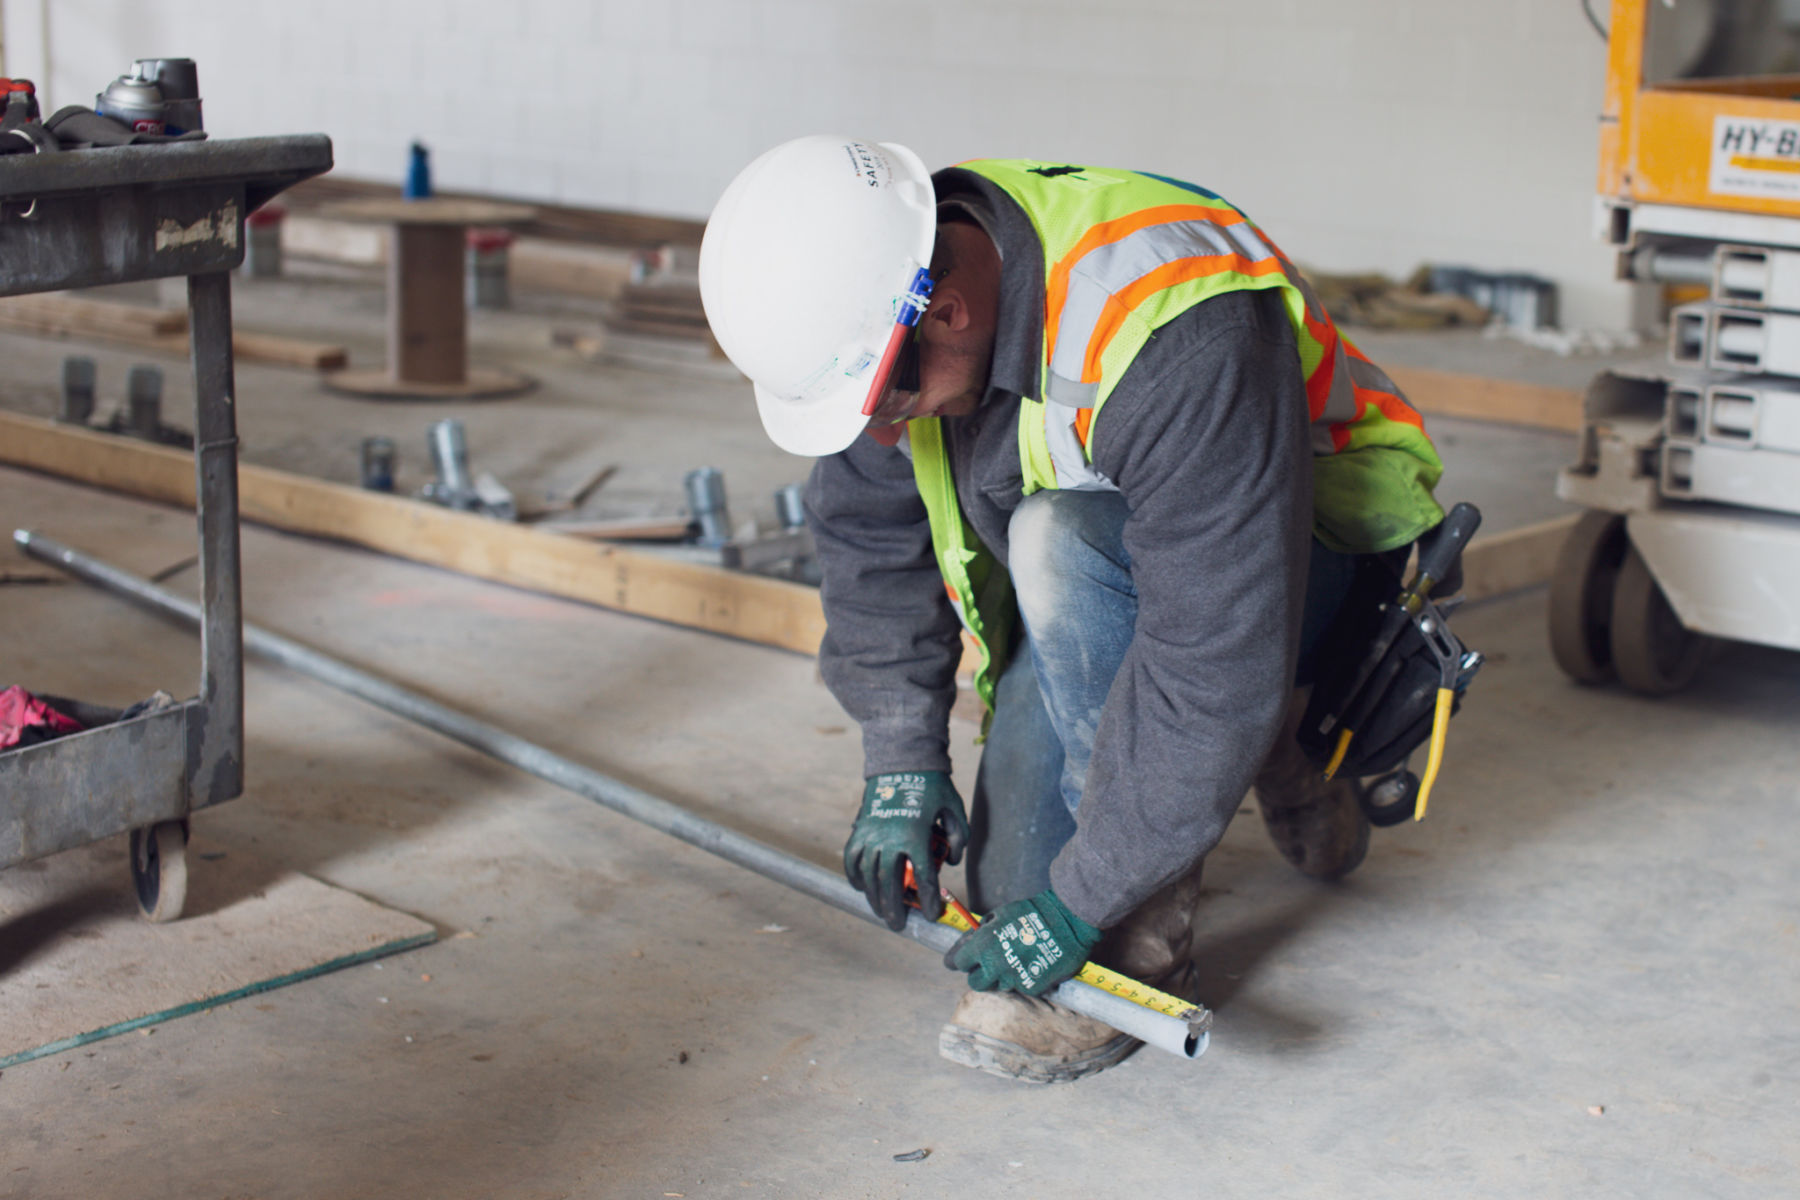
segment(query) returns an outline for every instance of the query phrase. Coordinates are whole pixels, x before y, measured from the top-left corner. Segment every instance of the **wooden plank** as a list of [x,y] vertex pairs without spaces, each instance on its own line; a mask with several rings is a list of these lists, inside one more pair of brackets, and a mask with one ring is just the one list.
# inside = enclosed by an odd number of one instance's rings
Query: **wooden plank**
[[[347,366],[348,354],[343,347],[273,334],[233,330],[233,348],[236,361],[298,367],[317,370],[334,370]],[[112,342],[180,357],[189,355],[189,344],[186,332],[160,334],[124,327],[109,329],[36,328],[13,326],[24,331],[52,337],[71,337],[81,340]],[[7,322],[0,319],[0,327],[7,327]]]
[[606,540],[681,540],[694,528],[694,522],[686,517],[644,517],[572,522],[556,522],[541,527],[568,536]]
[[[245,520],[289,531],[352,543],[402,558],[624,612],[807,654],[815,654],[825,628],[817,590],[785,581],[670,560],[534,528],[490,520],[393,495],[371,492],[248,464],[239,465],[240,509]],[[193,458],[182,452],[11,413],[0,413],[0,461],[152,500],[193,507],[195,487]]]
[[[612,609],[814,655],[825,627],[817,590],[779,580],[657,558],[534,527],[506,524],[399,497],[324,482],[246,463],[238,471],[243,519],[284,530],[348,542],[422,563]],[[194,460],[186,453],[15,414],[0,413],[0,461],[160,502],[193,507]],[[1480,600],[1548,581],[1561,543],[1578,517],[1573,514],[1523,528],[1477,538],[1464,553],[1465,597]],[[964,654],[964,674],[972,668],[972,654]]]
[[187,330],[187,312],[181,309],[163,309],[50,293],[0,298],[0,326],[34,332],[106,335],[112,333],[155,335],[183,333]]
[[[618,247],[576,244],[536,238],[519,238],[509,249],[509,275],[511,286],[518,292],[540,291],[612,300],[628,285],[631,272],[630,252]],[[361,265],[382,265],[388,256],[388,229],[295,214],[282,223],[282,252],[292,257]]]
[[[317,370],[337,370],[347,365],[348,355],[344,347],[292,338],[288,336],[240,330],[233,330],[233,353],[237,361],[291,366]],[[186,354],[185,339],[180,350]]]
[[380,265],[387,261],[389,229],[322,219],[314,216],[291,215],[282,222],[280,236],[283,256],[364,265]]
[[[668,244],[699,246],[705,226],[702,220],[601,209],[545,204],[529,199],[440,190],[435,195],[452,198],[524,203],[534,209],[533,219],[515,228],[519,234],[559,241],[631,247],[652,247]],[[282,193],[282,201],[293,213],[309,213],[329,203],[360,198],[400,195],[400,188],[394,184],[354,179],[335,172],[306,180]]]
[[520,238],[509,250],[510,283],[518,291],[543,291],[608,299],[616,297],[627,284],[631,269],[629,256],[621,250]]
[[1579,432],[1582,425],[1582,391],[1467,375],[1424,368],[1384,365],[1384,369],[1420,413],[1452,416],[1568,432]]
[[706,344],[714,357],[722,357],[708,325],[703,322],[698,324],[658,320],[642,319],[626,315],[616,315],[606,320],[606,327],[610,330],[622,334],[670,338],[689,342]]
[[1486,599],[1519,589],[1546,583],[1550,580],[1561,545],[1580,515],[1570,514],[1533,525],[1475,538],[1463,553],[1464,595],[1471,601]]

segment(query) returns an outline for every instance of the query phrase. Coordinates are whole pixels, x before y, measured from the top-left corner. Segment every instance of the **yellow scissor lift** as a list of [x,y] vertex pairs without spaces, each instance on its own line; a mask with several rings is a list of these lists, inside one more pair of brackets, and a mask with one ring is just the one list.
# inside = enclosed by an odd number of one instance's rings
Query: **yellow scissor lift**
[[1558,495],[1588,508],[1563,548],[1550,593],[1550,642],[1561,669],[1583,683],[1618,680],[1638,692],[1663,695],[1691,682],[1714,636],[1800,650],[1800,75],[1737,76],[1646,82],[1646,65],[1660,0],[1614,0],[1609,35],[1609,66],[1600,142],[1598,233],[1619,249],[1620,278],[1683,285],[1705,295],[1671,311],[1668,366],[1656,370],[1603,372],[1588,389],[1578,461],[1559,476]]

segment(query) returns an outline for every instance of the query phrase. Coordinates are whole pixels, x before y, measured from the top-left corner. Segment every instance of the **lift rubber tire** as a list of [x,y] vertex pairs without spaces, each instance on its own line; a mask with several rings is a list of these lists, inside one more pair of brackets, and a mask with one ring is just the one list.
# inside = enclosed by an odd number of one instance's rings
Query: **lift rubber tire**
[[1582,515],[1562,546],[1550,581],[1548,627],[1552,652],[1557,665],[1576,683],[1594,685],[1610,682],[1615,676],[1611,632],[1616,584],[1620,567],[1630,547],[1623,515],[1591,509]]
[[1618,677],[1625,686],[1644,695],[1663,696],[1683,689],[1693,681],[1706,657],[1709,639],[1683,627],[1641,555],[1632,547],[1620,567],[1613,598],[1611,650]]
[[1421,779],[1407,769],[1403,768],[1398,771],[1366,783],[1358,795],[1359,805],[1372,825],[1385,828],[1403,823],[1414,816]]
[[186,852],[187,834],[185,821],[169,819],[151,827],[132,830],[130,836],[131,873],[140,910],[149,920],[159,923],[174,921],[180,917],[185,901],[187,883]]

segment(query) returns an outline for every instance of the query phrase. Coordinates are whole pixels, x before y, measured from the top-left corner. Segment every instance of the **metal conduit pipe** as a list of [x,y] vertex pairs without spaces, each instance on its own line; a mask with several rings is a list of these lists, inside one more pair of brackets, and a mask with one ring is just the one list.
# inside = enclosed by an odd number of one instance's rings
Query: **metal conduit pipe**
[[[881,924],[861,894],[835,873],[698,816],[674,804],[575,763],[530,742],[290,640],[246,623],[243,628],[244,648],[414,722],[658,830],[874,924]],[[1069,980],[1049,994],[1057,1003],[1170,1053],[1189,1059],[1198,1058],[1208,1046],[1210,1013],[1199,1007],[1192,1022],[1164,1015],[1080,981]],[[14,530],[14,541],[24,553],[195,629],[200,625],[198,606],[145,580],[28,530]],[[941,955],[960,937],[956,930],[912,912],[903,933]]]

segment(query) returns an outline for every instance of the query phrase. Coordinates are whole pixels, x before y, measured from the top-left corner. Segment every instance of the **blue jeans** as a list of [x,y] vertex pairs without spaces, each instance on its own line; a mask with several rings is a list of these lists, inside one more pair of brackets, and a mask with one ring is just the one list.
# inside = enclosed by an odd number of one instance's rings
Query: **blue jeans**
[[[1025,632],[997,686],[994,721],[980,762],[971,809],[971,843],[966,861],[971,903],[982,912],[1049,887],[1049,865],[1073,833],[1101,710],[1133,636],[1138,599],[1122,535],[1128,508],[1117,492],[1053,491],[1037,492],[1020,503],[1009,524],[1009,564]],[[1314,649],[1350,587],[1356,560],[1313,541],[1296,683],[1310,683]]]

